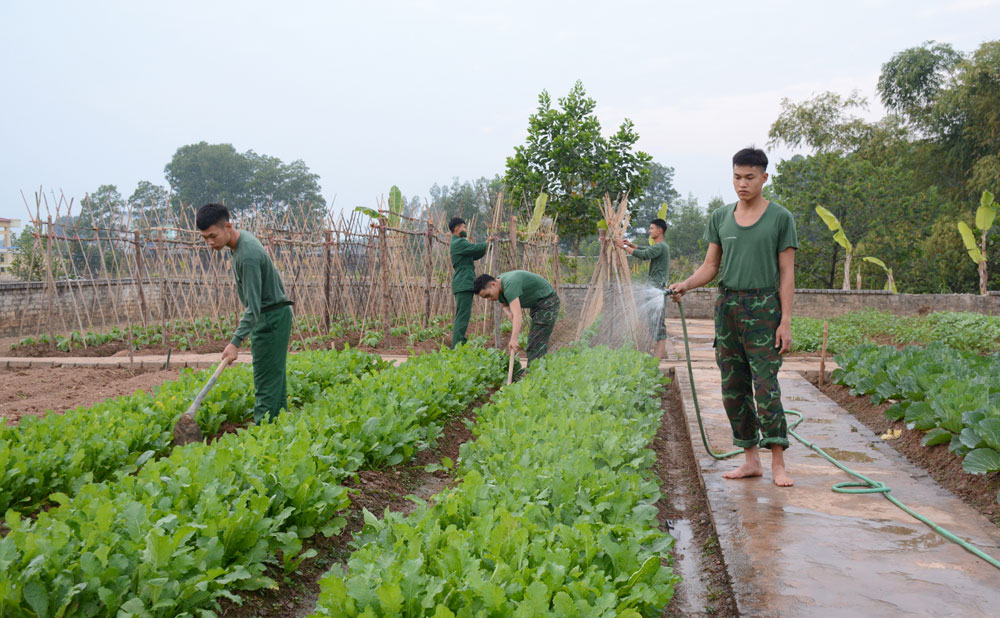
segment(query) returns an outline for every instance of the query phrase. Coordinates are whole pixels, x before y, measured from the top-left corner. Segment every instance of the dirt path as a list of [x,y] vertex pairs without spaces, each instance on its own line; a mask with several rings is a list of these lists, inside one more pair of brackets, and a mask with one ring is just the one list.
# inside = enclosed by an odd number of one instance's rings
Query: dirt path
[[42,416],[50,410],[61,413],[78,406],[89,406],[109,398],[131,394],[139,390],[147,391],[167,380],[177,379],[180,369],[131,372],[127,369],[113,368],[53,367],[32,369],[0,369],[0,417],[6,424],[16,424],[22,416],[29,415]]
[[663,414],[660,427],[652,445],[657,456],[656,469],[660,479],[663,496],[658,503],[661,525],[676,539],[673,550],[674,570],[684,579],[676,586],[674,597],[662,615],[669,618],[695,616],[715,616],[726,618],[738,616],[727,571],[720,551],[714,525],[692,447],[676,381],[674,381],[662,398]]

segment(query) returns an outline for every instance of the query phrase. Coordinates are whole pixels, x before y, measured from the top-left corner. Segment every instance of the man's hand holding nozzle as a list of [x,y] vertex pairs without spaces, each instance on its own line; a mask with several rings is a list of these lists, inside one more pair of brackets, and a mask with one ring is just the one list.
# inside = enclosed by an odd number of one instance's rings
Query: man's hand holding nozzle
[[677,283],[669,285],[665,293],[675,302],[680,302],[681,298],[687,291],[687,290],[683,282],[681,283]]

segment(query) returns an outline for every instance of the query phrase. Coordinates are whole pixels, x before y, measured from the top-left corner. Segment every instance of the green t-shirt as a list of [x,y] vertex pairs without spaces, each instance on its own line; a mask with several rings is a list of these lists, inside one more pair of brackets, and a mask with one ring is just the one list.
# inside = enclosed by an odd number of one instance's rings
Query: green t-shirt
[[238,297],[245,309],[231,342],[238,346],[250,333],[260,316],[262,309],[284,304],[291,304],[286,297],[280,277],[269,255],[260,242],[251,233],[240,230],[236,248],[231,252],[231,259]]
[[453,293],[466,292],[472,292],[475,275],[474,261],[482,257],[487,252],[487,243],[472,243],[466,239],[453,235],[450,244],[450,255],[454,271],[452,282]]
[[734,290],[741,290],[777,287],[779,283],[778,264],[778,254],[788,248],[798,248],[796,228],[792,213],[775,202],[770,202],[757,222],[750,226],[739,226],[734,217],[736,203],[719,208],[710,215],[703,238],[710,243],[714,243],[722,247],[722,262],[718,280],[721,286]]
[[663,239],[659,243],[646,247],[639,247],[635,249],[632,255],[637,258],[650,261],[648,280],[655,286],[661,289],[665,288],[669,281],[670,257],[669,246]]
[[523,270],[515,270],[498,275],[501,283],[501,291],[499,299],[501,303],[508,305],[515,299],[520,299],[521,308],[532,308],[536,302],[555,293],[554,289],[548,281],[539,275]]

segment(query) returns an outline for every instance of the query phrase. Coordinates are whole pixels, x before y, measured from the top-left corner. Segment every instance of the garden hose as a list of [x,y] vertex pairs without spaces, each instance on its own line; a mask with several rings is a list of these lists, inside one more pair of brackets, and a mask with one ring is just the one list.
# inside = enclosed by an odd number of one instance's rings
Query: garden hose
[[[793,410],[785,410],[785,414],[796,416],[795,420],[788,426],[788,433],[804,445],[817,453],[841,470],[860,480],[843,482],[833,485],[832,492],[849,494],[861,494],[878,493],[909,515],[928,526],[935,532],[1000,570],[1000,561],[987,554],[926,517],[911,509],[890,494],[891,488],[881,482],[869,478],[853,470],[828,454],[818,446],[799,435],[794,430],[803,420],[803,413]],[[683,332],[686,360],[696,418],[704,447],[710,456],[718,460],[726,459],[745,452],[742,448],[728,452],[715,452],[710,446],[702,419],[695,386],[687,326],[682,303],[678,301],[677,305]],[[669,295],[675,293],[668,289],[664,294]]]

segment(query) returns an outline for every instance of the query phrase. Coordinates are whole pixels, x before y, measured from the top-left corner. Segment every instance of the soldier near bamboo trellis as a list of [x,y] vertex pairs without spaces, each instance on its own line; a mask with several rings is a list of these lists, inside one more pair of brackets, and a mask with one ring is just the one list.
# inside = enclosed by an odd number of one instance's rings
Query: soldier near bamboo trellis
[[229,248],[238,297],[245,310],[231,340],[222,353],[222,359],[236,360],[239,347],[248,336],[251,340],[255,393],[254,420],[258,423],[273,420],[287,405],[286,363],[292,323],[291,301],[286,297],[281,279],[269,255],[261,243],[250,232],[236,229],[230,221],[228,209],[222,204],[203,205],[197,212],[196,225],[203,239],[214,250]]
[[[664,237],[667,225],[663,219],[657,218],[650,222],[649,231],[650,247],[640,247],[631,242],[624,239],[619,239],[615,241],[616,246],[623,249],[634,257],[650,261],[648,279],[649,283],[659,290],[664,290],[669,282],[670,262],[670,251]],[[666,299],[664,298],[661,310],[654,315],[651,330],[655,343],[654,356],[660,360],[665,357],[665,345],[667,336],[665,324],[665,305]]]
[[792,348],[790,322],[794,289],[794,254],[798,244],[794,219],[787,209],[762,197],[762,189],[768,177],[766,153],[758,149],[746,148],[733,156],[733,184],[739,199],[737,203],[720,208],[710,215],[704,236],[709,246],[704,262],[693,275],[683,282],[671,285],[676,301],[688,291],[704,285],[719,276],[719,293],[715,307],[715,341],[716,359],[722,375],[722,398],[734,437],[734,444],[745,449],[746,462],[739,468],[723,474],[723,478],[732,479],[761,476],[763,472],[758,446],[771,449],[773,482],[780,486],[791,486],[794,482],[786,473],[783,450],[788,449],[787,428],[777,375],[782,363],[782,356]]
[[500,302],[505,316],[512,321],[512,328],[508,345],[510,351],[516,353],[519,348],[518,340],[522,327],[522,309],[530,309],[531,324],[526,353],[529,368],[531,363],[547,353],[548,343],[559,314],[560,301],[553,286],[544,278],[534,273],[522,270],[515,270],[501,274],[497,279],[488,274],[482,274],[474,280],[474,293],[485,299]]
[[452,279],[452,289],[455,299],[456,306],[453,327],[452,348],[466,342],[466,334],[470,319],[473,301],[473,287],[475,276],[474,262],[486,254],[488,247],[488,242],[472,243],[467,238],[467,224],[461,217],[454,217],[449,222],[449,230],[452,236],[450,243],[450,257],[454,271]]

